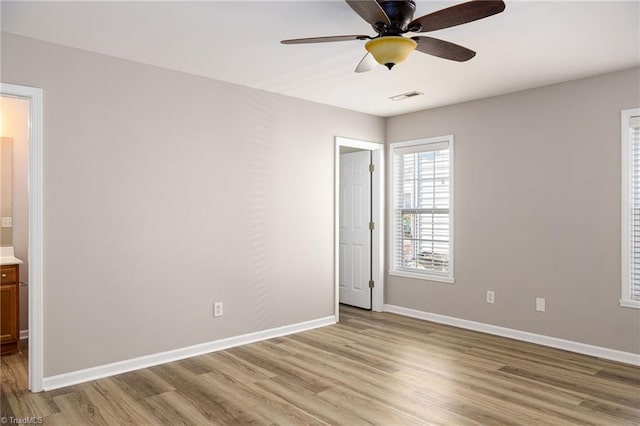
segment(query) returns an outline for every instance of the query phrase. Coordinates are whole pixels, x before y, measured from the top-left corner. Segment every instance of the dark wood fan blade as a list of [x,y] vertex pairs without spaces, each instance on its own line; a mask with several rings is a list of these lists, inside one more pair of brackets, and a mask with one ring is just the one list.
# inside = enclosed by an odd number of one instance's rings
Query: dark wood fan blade
[[371,38],[367,35],[344,35],[340,36],[314,37],[310,38],[290,39],[281,41],[282,44],[305,44],[314,43],[335,42],[344,41],[361,40],[365,40]]
[[377,67],[379,65],[374,58],[368,51],[367,53],[362,59],[358,65],[355,70],[356,73],[361,73],[370,71]]
[[346,0],[346,3],[360,16],[367,22],[376,28],[376,24],[381,23],[387,25],[387,26],[391,24],[389,19],[385,12],[377,1],[373,0]]
[[476,52],[462,46],[449,42],[425,36],[412,37],[418,44],[415,50],[442,58],[460,62],[463,62],[469,60],[475,56]]
[[452,6],[423,16],[416,19],[409,24],[409,28],[420,26],[421,28],[419,32],[428,32],[438,30],[463,24],[491,16],[501,12],[505,9],[505,5],[503,1],[483,0],[475,0]]

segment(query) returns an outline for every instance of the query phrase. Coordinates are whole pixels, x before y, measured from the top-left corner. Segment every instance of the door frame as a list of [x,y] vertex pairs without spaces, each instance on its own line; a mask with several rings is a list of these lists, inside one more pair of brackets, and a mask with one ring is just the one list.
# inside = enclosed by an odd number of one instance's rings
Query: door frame
[[385,182],[384,158],[385,150],[385,144],[370,142],[336,136],[335,140],[334,181],[335,185],[334,190],[334,286],[335,306],[334,310],[336,321],[339,321],[339,220],[340,198],[340,147],[347,147],[371,151],[374,170],[372,181],[372,219],[375,225],[372,235],[372,261],[373,278],[375,285],[372,292],[372,311],[383,312],[384,298],[384,251],[385,245],[384,238],[385,222],[384,224]]
[[42,177],[43,169],[43,89],[11,84],[0,83],[0,94],[30,99],[30,113],[29,122],[30,128],[28,152],[28,259],[29,281],[29,342],[28,369],[29,389],[33,392],[39,392],[43,390],[43,264],[43,181]]

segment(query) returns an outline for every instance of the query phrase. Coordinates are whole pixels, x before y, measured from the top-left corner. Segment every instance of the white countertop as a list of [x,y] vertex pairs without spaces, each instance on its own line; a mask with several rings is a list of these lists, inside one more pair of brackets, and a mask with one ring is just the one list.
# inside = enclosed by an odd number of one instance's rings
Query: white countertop
[[14,247],[0,247],[0,266],[20,264],[24,262],[14,256]]

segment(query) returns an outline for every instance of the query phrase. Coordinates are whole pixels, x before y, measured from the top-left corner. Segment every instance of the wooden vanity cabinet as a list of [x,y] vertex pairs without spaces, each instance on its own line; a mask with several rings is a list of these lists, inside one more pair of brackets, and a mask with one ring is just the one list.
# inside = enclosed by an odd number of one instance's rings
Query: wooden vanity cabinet
[[0,266],[0,273],[1,277],[0,286],[0,354],[4,355],[18,350],[19,332],[19,265],[8,265]]

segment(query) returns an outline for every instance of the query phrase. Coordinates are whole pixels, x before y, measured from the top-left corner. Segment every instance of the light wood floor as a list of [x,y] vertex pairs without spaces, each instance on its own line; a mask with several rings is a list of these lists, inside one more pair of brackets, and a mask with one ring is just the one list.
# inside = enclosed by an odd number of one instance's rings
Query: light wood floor
[[357,425],[362,424],[400,425],[427,424],[460,425],[611,425],[640,423],[640,368],[386,313],[382,314],[342,307],[340,324],[133,372],[49,392],[34,394],[28,393],[25,354],[6,356],[1,359],[2,376],[1,415],[7,417],[42,417],[44,425],[148,425],[321,424]]

